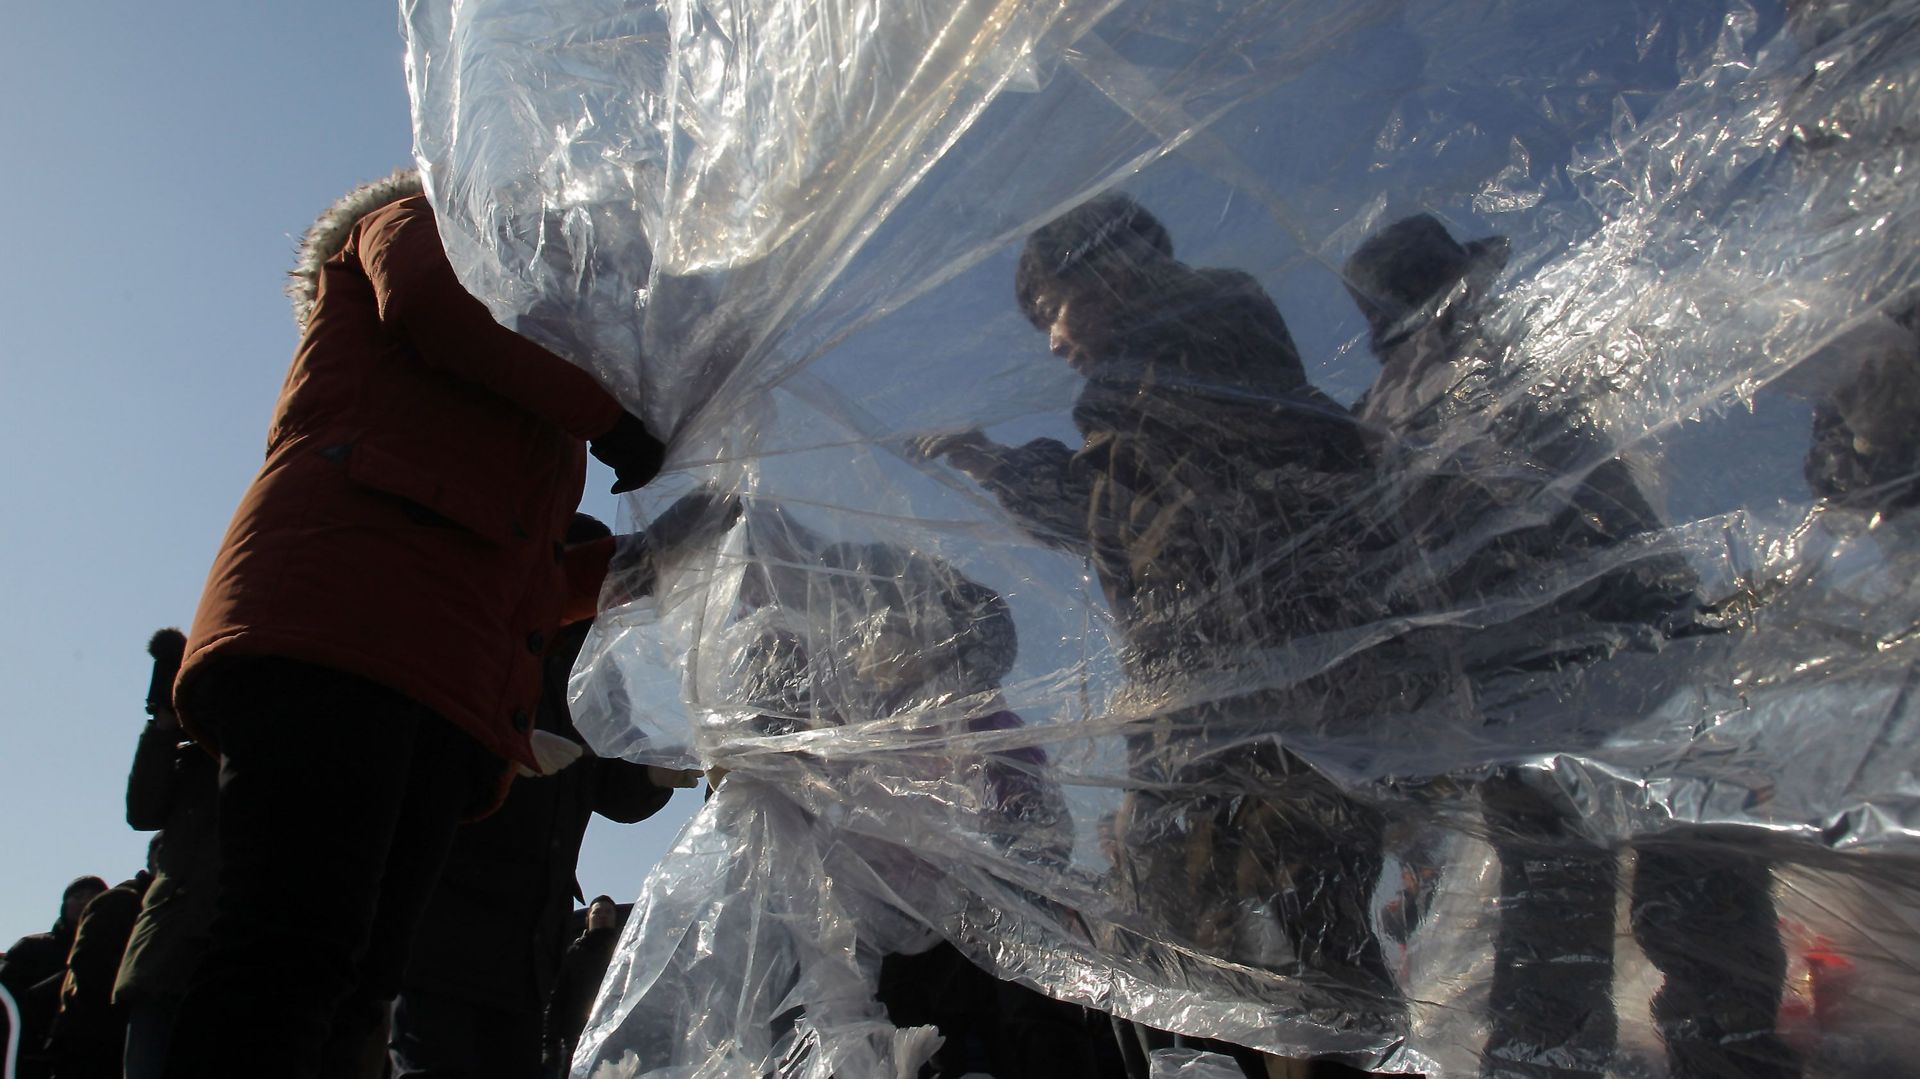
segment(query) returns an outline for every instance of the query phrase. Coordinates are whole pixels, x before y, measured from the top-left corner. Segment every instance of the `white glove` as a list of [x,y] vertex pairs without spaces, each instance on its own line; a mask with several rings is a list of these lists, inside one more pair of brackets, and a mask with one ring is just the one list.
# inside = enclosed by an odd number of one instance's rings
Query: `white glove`
[[578,743],[559,735],[544,730],[534,730],[530,737],[530,745],[538,767],[537,771],[529,769],[524,765],[517,766],[518,775],[530,778],[553,775],[575,762],[583,755],[584,747]]

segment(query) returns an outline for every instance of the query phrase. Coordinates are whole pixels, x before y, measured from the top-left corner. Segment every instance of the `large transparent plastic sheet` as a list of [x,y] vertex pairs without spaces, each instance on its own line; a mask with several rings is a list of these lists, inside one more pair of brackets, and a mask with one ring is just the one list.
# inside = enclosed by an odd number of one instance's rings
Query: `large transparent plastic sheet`
[[[1226,1075],[1222,1044],[1176,1046],[1143,1028],[1428,1075],[1920,1075],[1908,1003],[1920,986],[1915,624],[1920,612],[1920,322],[1915,239],[1920,3],[1229,2],[404,0],[417,149],[456,269],[499,318],[595,372],[672,444],[672,473],[630,503],[639,527],[701,483],[741,495],[745,511],[717,542],[665,558],[652,596],[621,573],[572,684],[578,724],[603,753],[730,773],[647,883],[574,1062],[574,1076],[912,1076],[941,1041],[875,990],[944,940],[998,978],[1119,1017],[1155,1075]],[[998,1074],[1060,1074],[1103,1017],[1034,1006],[983,1041]]]

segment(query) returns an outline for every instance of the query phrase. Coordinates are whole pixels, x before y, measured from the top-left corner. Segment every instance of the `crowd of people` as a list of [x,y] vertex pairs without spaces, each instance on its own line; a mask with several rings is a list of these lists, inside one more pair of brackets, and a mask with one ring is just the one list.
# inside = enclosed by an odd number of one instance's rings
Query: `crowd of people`
[[[699,776],[593,756],[567,713],[566,682],[609,575],[644,594],[657,566],[735,526],[739,500],[701,490],[630,537],[576,512],[589,451],[630,491],[654,479],[665,448],[586,372],[499,326],[454,277],[417,178],[403,174],[352,193],[309,233],[294,293],[302,337],[274,415],[265,460],[223,540],[190,630],[155,634],[148,712],[126,791],[128,824],[156,833],[147,868],[118,887],[89,876],[67,886],[53,931],[22,939],[0,961],[0,981],[22,1005],[25,1076],[202,1077],[272,1073],[290,1076],[530,1076],[564,1073],[612,954],[620,914],[604,895],[576,914],[575,860],[590,815],[641,821]],[[1014,285],[1021,311],[1085,381],[1071,414],[1082,441],[1001,445],[977,430],[918,438],[913,454],[957,468],[1037,541],[1087,558],[1122,634],[1122,667],[1136,693],[1171,703],[1162,723],[1126,746],[1135,788],[1102,837],[1116,854],[1115,901],[1210,953],[1298,976],[1332,1013],[1393,1029],[1407,1008],[1371,916],[1388,822],[1275,733],[1271,718],[1332,730],[1355,717],[1498,708],[1515,682],[1708,631],[1686,563],[1632,543],[1660,524],[1628,465],[1570,406],[1501,389],[1507,347],[1486,315],[1506,251],[1500,239],[1461,242],[1426,214],[1391,223],[1356,248],[1343,271],[1381,373],[1351,408],[1313,387],[1280,310],[1251,275],[1181,263],[1162,223],[1129,196],[1109,193],[1083,203],[1027,238]],[[1560,795],[1517,767],[1478,781],[1471,791],[1499,859],[1500,899],[1485,1074],[1597,1078],[1615,1046],[1612,955],[1618,851],[1583,837]],[[1695,828],[1635,848],[1630,930],[1665,979],[1653,1012],[1675,1076],[1795,1076],[1795,1054],[1772,1033],[1784,972],[1766,856],[1737,833]],[[792,549],[759,553],[780,566],[831,568],[869,612],[841,665],[888,711],[931,697],[995,696],[1016,651],[1005,600],[928,555],[883,545],[831,544],[788,521]],[[898,1025],[935,1025],[948,1039],[930,1074],[1143,1075],[1150,1051],[1184,1042],[1229,1053],[1253,1076],[1281,1070],[1261,1053],[1129,1024],[984,972],[948,944],[885,958],[876,992]],[[1819,497],[1894,512],[1920,500],[1909,391],[1918,383],[1913,350],[1872,363],[1819,409],[1807,474]],[[1274,675],[1274,645],[1512,594],[1571,552],[1591,552],[1602,569],[1525,608],[1499,640],[1456,626],[1414,629],[1298,678]],[[1031,754],[975,776],[1022,858],[1065,860],[1057,800]],[[807,663],[790,638],[769,632],[749,665],[773,735],[806,710]],[[747,605],[810,602],[774,573]],[[986,708],[969,730],[1003,731],[1020,719]]]
[[[583,752],[553,774],[513,785],[495,812],[458,830],[414,932],[395,997],[381,1000],[352,1038],[333,1044],[322,1074],[347,1076],[564,1075],[627,912],[606,894],[580,909],[576,861],[589,818],[595,813],[625,824],[656,813],[691,777]],[[18,1074],[23,1079],[154,1079],[165,1074],[170,1033],[200,957],[211,943],[220,868],[219,763],[183,727],[170,701],[187,638],[169,627],[152,636],[153,679],[126,789],[126,821],[134,830],[152,832],[146,867],[113,888],[96,876],[79,877],[65,888],[53,929],[21,938],[0,955],[0,981],[20,1012]],[[588,625],[564,627],[548,654],[536,728],[578,742],[564,703],[565,680]],[[575,517],[567,537],[578,542],[609,534],[603,524],[583,514]],[[308,887],[324,894],[329,878],[318,863]]]

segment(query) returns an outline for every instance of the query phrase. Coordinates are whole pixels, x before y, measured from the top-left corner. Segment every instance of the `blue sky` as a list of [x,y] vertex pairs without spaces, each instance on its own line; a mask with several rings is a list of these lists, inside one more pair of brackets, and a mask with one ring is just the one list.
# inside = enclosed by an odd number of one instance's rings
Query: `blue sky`
[[[409,121],[396,8],[389,0],[260,4],[213,0],[183,6],[113,2],[89,5],[84,21],[59,4],[15,4],[0,45],[0,143],[9,149],[0,178],[10,257],[0,261],[0,593],[7,613],[0,643],[0,684],[8,697],[0,760],[0,946],[52,923],[63,884],[81,873],[122,880],[142,864],[147,836],[124,825],[123,795],[150,669],[143,645],[155,627],[188,623],[211,557],[237,500],[261,460],[268,417],[296,339],[281,287],[298,235],[339,192],[410,161]],[[652,822],[625,828],[596,820],[580,868],[583,887],[627,900],[698,799],[688,791]],[[585,509],[613,521],[608,476],[596,466]]]

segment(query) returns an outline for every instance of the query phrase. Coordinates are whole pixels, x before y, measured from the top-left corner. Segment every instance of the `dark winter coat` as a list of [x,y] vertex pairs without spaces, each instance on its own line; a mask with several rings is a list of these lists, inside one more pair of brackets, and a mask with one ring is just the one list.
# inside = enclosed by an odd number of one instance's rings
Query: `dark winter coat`
[[[1693,574],[1677,555],[1622,558],[1608,551],[1661,527],[1661,519],[1628,466],[1592,425],[1579,403],[1547,399],[1511,386],[1502,345],[1484,331],[1481,306],[1507,251],[1503,240],[1456,244],[1436,219],[1423,215],[1393,224],[1362,246],[1345,266],[1350,288],[1372,327],[1372,345],[1383,369],[1377,382],[1353,405],[1382,474],[1382,500],[1409,554],[1402,562],[1425,565],[1425,592],[1409,594],[1415,604],[1470,604],[1498,597],[1522,600],[1544,588],[1564,590],[1559,598],[1527,616],[1527,627],[1500,634],[1521,652],[1540,646],[1533,660],[1503,646],[1473,662],[1483,665],[1559,664],[1574,654],[1617,647],[1621,640],[1684,620],[1692,607]],[[1558,583],[1553,574],[1587,556],[1613,561],[1590,580]]]
[[1345,410],[1307,383],[1297,349],[1280,314],[1253,278],[1232,270],[1191,270],[1174,262],[1150,308],[1134,311],[1111,335],[1118,353],[1098,361],[1072,412],[1084,440],[1077,450],[1046,438],[1000,453],[997,466],[980,480],[1028,532],[1043,542],[1090,556],[1116,618],[1127,633],[1130,665],[1135,678],[1230,667],[1237,651],[1278,645],[1299,636],[1356,624],[1369,615],[1353,601],[1365,591],[1351,587],[1374,540],[1355,509],[1363,503],[1365,454],[1356,426]]
[[587,373],[504,328],[457,282],[442,247],[433,212],[424,197],[413,194],[358,216],[320,270],[315,298],[269,430],[266,463],[243,498],[213,564],[189,636],[189,650],[175,689],[178,714],[203,745],[217,750],[220,732],[203,727],[194,692],[198,678],[220,662],[243,657],[281,657],[340,670],[397,690],[442,716],[499,757],[532,766],[529,738],[540,693],[542,657],[557,626],[591,615],[613,545],[608,539],[567,551],[560,542],[583,488],[585,440],[612,429],[623,410]]
[[180,996],[208,942],[212,915],[212,895],[219,864],[217,826],[218,762],[193,743],[180,741],[184,732],[149,721],[140,737],[127,788],[127,823],[136,830],[160,832],[154,843],[154,876],[132,931],[114,988],[115,1003],[129,1004]]
[[58,1009],[59,990],[77,926],[68,924],[63,917],[46,933],[32,934],[18,939],[0,958],[0,982],[13,997],[21,1013],[20,1051],[21,1075],[24,1079],[46,1074],[42,1049],[53,1018]]
[[145,871],[94,898],[87,906],[78,926],[59,993],[59,1006],[48,1035],[47,1054],[57,1079],[119,1079],[126,1033],[127,1008],[114,1000],[115,982],[144,897],[153,878]]
[[[1134,707],[1154,708],[1157,720],[1129,738],[1130,769],[1150,786],[1135,796],[1122,841],[1132,885],[1115,896],[1204,949],[1257,955],[1252,945],[1232,941],[1236,913],[1256,905],[1281,913],[1301,962],[1329,970],[1350,984],[1373,978],[1390,997],[1364,910],[1378,851],[1378,822],[1361,821],[1339,792],[1272,742],[1280,728],[1306,736],[1389,707],[1399,685],[1354,661],[1330,669],[1306,641],[1368,624],[1384,615],[1374,577],[1389,539],[1370,512],[1371,473],[1358,427],[1347,410],[1311,386],[1283,318],[1253,277],[1230,270],[1192,270],[1173,262],[1149,307],[1131,312],[1114,332],[1115,354],[1098,358],[1072,413],[1084,443],[1077,451],[1045,438],[1006,452],[980,481],[1034,537],[1089,556],[1123,633]],[[1289,876],[1275,850],[1309,849],[1311,864]]]
[[[404,989],[428,991],[488,1008],[539,1015],[553,991],[566,945],[566,927],[573,900],[581,898],[575,872],[581,842],[594,812],[623,824],[647,819],[666,804],[673,791],[653,785],[644,765],[588,754],[554,776],[517,782],[500,808],[488,818],[461,827],[414,939]],[[549,660],[549,672],[538,727],[580,742],[581,736],[568,718],[564,689],[572,650],[564,648]]]
[[590,1016],[592,1007],[620,936],[619,927],[604,927],[586,931],[567,948],[552,995],[548,1003],[543,1031],[543,1043],[547,1059],[561,1061],[569,1059]]
[[[1909,296],[1892,308],[1889,331],[1857,344],[1845,337],[1835,347],[1871,349],[1870,355],[1845,357],[1859,365],[1856,373],[1832,395],[1815,405],[1810,449],[1805,465],[1805,476],[1814,494],[1838,504],[1878,512],[1908,509],[1920,504],[1920,405],[1913,392],[1920,377],[1920,296]],[[1874,415],[1880,429],[1901,434],[1878,445],[1866,442],[1847,415]]]

